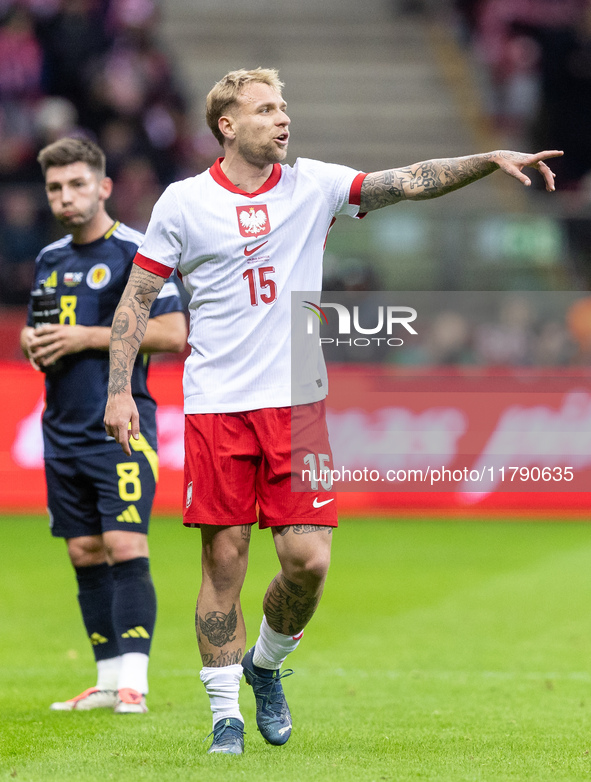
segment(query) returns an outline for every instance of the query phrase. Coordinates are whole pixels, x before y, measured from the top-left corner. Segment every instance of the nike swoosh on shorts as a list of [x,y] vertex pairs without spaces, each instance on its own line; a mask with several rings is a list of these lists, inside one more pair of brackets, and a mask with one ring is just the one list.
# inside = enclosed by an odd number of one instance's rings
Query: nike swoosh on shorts
[[326,505],[334,500],[334,498],[329,499],[324,501],[319,501],[317,496],[313,502],[313,507],[315,508],[319,508],[325,505]]

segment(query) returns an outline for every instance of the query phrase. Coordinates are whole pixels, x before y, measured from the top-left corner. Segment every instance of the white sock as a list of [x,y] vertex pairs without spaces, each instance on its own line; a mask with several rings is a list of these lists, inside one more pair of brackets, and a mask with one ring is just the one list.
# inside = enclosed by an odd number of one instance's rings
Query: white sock
[[296,636],[283,635],[273,630],[268,624],[264,615],[260,628],[260,634],[255,646],[253,661],[254,665],[266,669],[275,670],[279,669],[289,653],[293,652],[297,647],[303,635],[303,630]]
[[121,662],[121,656],[97,661],[97,682],[96,687],[100,690],[111,690],[113,691],[118,689],[118,679]]
[[126,653],[121,656],[121,666],[118,679],[117,689],[130,688],[144,695],[148,693],[148,682],[147,675],[149,659],[148,655],[141,653]]
[[210,700],[210,705],[213,717],[213,728],[221,719],[234,718],[244,723],[239,707],[238,700],[240,681],[243,674],[243,667],[239,664],[221,667],[202,667],[200,674],[200,678],[204,685]]

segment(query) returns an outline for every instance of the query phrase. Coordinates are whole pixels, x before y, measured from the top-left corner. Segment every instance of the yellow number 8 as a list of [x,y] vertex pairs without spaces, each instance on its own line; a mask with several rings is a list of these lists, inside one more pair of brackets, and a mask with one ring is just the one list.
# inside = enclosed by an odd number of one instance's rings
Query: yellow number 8
[[[125,501],[136,501],[140,499],[142,494],[141,483],[139,476],[140,467],[138,463],[119,463],[116,468],[119,479],[118,485],[120,498]],[[131,490],[127,489],[131,486]]]
[[75,310],[77,302],[77,296],[73,295],[64,295],[60,297],[61,311],[59,317],[59,322],[63,325],[67,323],[72,326],[76,325],[76,314]]

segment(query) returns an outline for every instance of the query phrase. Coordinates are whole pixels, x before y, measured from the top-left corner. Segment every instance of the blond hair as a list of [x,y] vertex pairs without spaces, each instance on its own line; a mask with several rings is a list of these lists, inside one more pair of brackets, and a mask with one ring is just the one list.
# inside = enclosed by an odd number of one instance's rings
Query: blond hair
[[37,158],[44,176],[50,167],[60,167],[79,162],[85,163],[98,174],[100,178],[105,178],[106,162],[105,154],[99,146],[88,139],[69,137],[65,137],[50,144],[40,151]]
[[208,126],[222,147],[224,143],[224,137],[218,126],[219,120],[231,105],[235,102],[246,85],[253,83],[263,83],[271,87],[281,94],[284,84],[279,78],[277,69],[265,69],[260,67],[250,70],[240,69],[229,73],[216,83],[207,96],[206,103],[206,118]]

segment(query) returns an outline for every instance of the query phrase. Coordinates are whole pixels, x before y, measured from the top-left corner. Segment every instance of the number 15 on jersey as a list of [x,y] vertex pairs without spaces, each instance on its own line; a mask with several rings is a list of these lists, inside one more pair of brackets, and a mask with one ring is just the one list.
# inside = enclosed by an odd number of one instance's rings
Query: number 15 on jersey
[[256,268],[248,268],[243,274],[243,279],[247,281],[249,286],[250,300],[251,306],[258,306],[259,300],[266,304],[270,304],[276,300],[277,296],[277,286],[274,280],[268,277],[275,273],[275,268],[270,266]]

